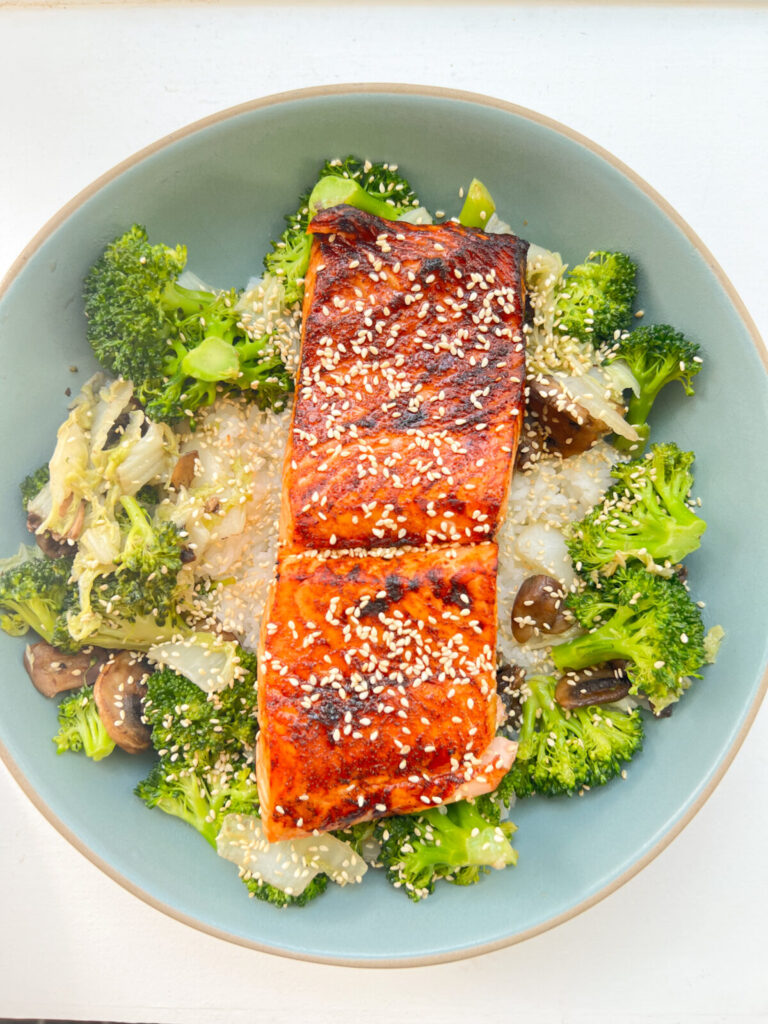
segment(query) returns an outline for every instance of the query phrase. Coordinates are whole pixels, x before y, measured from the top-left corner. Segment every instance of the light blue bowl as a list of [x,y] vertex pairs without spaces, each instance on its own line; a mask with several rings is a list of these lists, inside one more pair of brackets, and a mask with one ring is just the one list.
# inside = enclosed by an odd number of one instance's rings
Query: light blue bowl
[[3,384],[0,512],[6,555],[26,536],[15,485],[48,456],[67,405],[66,387],[76,390],[95,366],[87,347],[80,295],[83,276],[106,242],[137,220],[148,227],[151,237],[189,245],[191,268],[217,286],[243,282],[259,269],[268,244],[325,157],[350,153],[398,163],[431,209],[458,210],[458,189],[476,175],[489,186],[501,214],[522,234],[578,262],[592,248],[621,248],[640,265],[640,301],[648,322],[671,322],[700,342],[706,359],[693,400],[666,391],[654,412],[654,433],[697,451],[696,486],[709,527],[702,549],[688,559],[692,589],[706,603],[707,624],[722,623],[728,635],[716,666],[707,670],[668,720],[649,723],[646,746],[626,778],[580,799],[532,800],[515,807],[519,867],[490,875],[474,888],[444,886],[426,902],[415,906],[371,872],[361,888],[336,889],[301,911],[280,911],[248,899],[233,869],[187,826],[143,806],[131,793],[150,761],[118,753],[100,764],[54,752],[55,708],[34,690],[21,667],[22,642],[0,634],[3,687],[0,738],[4,760],[40,811],[92,861],[146,902],[203,930],[261,950],[335,963],[398,966],[459,958],[516,942],[563,921],[615,889],[659,852],[696,812],[724,772],[754,716],[765,686],[768,549],[766,542],[768,402],[764,349],[737,296],[710,255],[678,216],[629,170],[582,137],[531,112],[475,95],[404,86],[348,86],[274,96],[214,116],[163,140],[106,175],[69,204],[26,249],[0,290],[0,346]]

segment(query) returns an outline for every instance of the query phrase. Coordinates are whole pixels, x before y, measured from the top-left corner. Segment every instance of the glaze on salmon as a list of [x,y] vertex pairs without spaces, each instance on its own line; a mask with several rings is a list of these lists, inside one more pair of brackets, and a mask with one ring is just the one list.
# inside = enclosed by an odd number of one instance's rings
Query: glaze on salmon
[[496,544],[483,543],[461,547],[285,555],[280,562],[263,621],[259,660],[259,725],[257,764],[263,828],[270,841],[343,827],[357,821],[417,810],[494,789],[514,759],[515,744],[495,737],[499,704],[496,692]]
[[345,205],[317,213],[308,228],[315,236],[305,290],[301,359],[284,483],[281,540],[285,550],[470,543],[492,539],[502,519],[523,412],[524,362],[524,268],[528,244],[514,236],[488,234],[454,224],[419,226],[383,220]]

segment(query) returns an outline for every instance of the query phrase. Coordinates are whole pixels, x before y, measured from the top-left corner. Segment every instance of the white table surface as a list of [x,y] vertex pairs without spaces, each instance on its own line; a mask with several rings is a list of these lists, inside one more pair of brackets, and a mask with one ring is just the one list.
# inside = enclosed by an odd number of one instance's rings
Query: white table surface
[[[560,6],[367,4],[121,6],[71,8],[7,6],[0,2],[0,276],[29,239],[66,200],[115,163],[179,126],[234,104],[281,90],[332,82],[404,81],[486,92],[538,110],[579,130],[623,159],[667,198],[709,246],[740,293],[765,336],[768,332],[766,164],[768,155],[768,10],[758,7]],[[639,875],[599,905],[564,925],[523,944],[458,964],[387,971],[327,967],[265,955],[225,943],[169,919],[124,891],[67,844],[26,799],[0,766],[0,1016],[175,1022],[343,1020],[451,1022],[479,1016],[529,1024],[623,1024],[768,1020],[765,866],[768,838],[768,711],[763,710],[720,787],[679,838]]]

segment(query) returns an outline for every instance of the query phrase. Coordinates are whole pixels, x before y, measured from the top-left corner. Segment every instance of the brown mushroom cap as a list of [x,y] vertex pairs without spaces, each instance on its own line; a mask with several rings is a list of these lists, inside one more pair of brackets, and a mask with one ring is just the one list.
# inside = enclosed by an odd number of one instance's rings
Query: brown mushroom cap
[[107,652],[98,647],[67,655],[51,645],[41,641],[26,646],[23,660],[24,666],[32,682],[41,694],[49,698],[66,691],[77,689],[87,684],[91,684],[107,656]]
[[560,706],[569,710],[577,708],[616,702],[628,695],[630,683],[625,673],[625,662],[614,661],[567,673],[559,679],[555,689],[555,699]]
[[178,459],[170,477],[169,486],[177,490],[183,487],[188,488],[194,478],[196,467],[196,461],[198,457],[198,450],[192,450],[181,455]]
[[520,587],[515,598],[511,614],[511,623],[513,636],[518,643],[525,643],[537,632],[542,635],[559,634],[568,629],[572,621],[564,607],[566,592],[564,585],[556,578],[543,574],[537,574],[527,578]]
[[29,532],[33,534],[37,545],[48,558],[62,558],[72,553],[72,546],[68,544],[66,540],[57,540],[48,530],[41,533],[36,532],[42,523],[42,517],[36,513],[30,511],[27,515],[26,525]]
[[555,377],[545,374],[538,374],[528,379],[528,408],[532,416],[538,419],[547,438],[547,447],[559,453],[565,458],[582,453],[590,448],[603,436],[610,432],[610,428],[602,421],[594,417],[570,395]]
[[144,681],[151,671],[145,664],[129,652],[121,652],[103,665],[94,685],[95,702],[106,731],[116,744],[129,753],[137,753],[149,748],[151,739],[151,729],[142,721],[143,705],[146,689]]

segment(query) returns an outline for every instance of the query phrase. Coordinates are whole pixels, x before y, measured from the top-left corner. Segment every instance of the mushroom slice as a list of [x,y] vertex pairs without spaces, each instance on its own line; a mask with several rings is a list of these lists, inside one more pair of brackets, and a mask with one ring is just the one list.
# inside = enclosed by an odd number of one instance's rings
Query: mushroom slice
[[558,579],[544,574],[537,574],[529,577],[522,583],[515,598],[511,614],[511,624],[513,636],[518,643],[526,643],[535,634],[553,635],[565,632],[573,622],[565,608],[566,589]]
[[531,416],[537,418],[546,434],[548,447],[559,453],[565,458],[587,451],[604,435],[614,432],[636,442],[639,438],[637,431],[623,418],[624,407],[606,397],[606,384],[589,374],[575,377],[554,373],[531,375],[528,379],[528,406]]
[[60,558],[72,553],[72,547],[64,540],[57,540],[48,530],[38,534],[37,529],[42,523],[42,518],[38,513],[28,512],[26,524],[28,531],[35,535],[35,542],[42,552],[50,558]]
[[555,689],[555,699],[560,706],[569,710],[577,708],[617,702],[627,696],[630,688],[630,683],[625,673],[625,661],[614,661],[567,673],[559,679]]
[[177,490],[183,487],[188,488],[194,478],[198,453],[197,448],[180,455],[172,472],[169,483],[170,487]]
[[42,641],[26,646],[23,659],[24,666],[32,682],[41,694],[49,698],[63,692],[76,689],[93,682],[93,677],[103,663],[108,654],[100,648],[92,648],[72,654],[65,654],[55,647]]
[[121,652],[103,665],[94,685],[94,697],[99,714],[106,730],[115,743],[128,753],[137,753],[150,747],[151,729],[142,721],[143,703],[147,688],[144,681],[152,671],[131,652]]
[[529,391],[528,406],[532,415],[538,418],[548,438],[548,446],[559,453],[565,458],[582,453],[590,448],[610,430],[601,420],[595,418],[568,393],[560,381],[550,375],[538,374],[528,380]]

